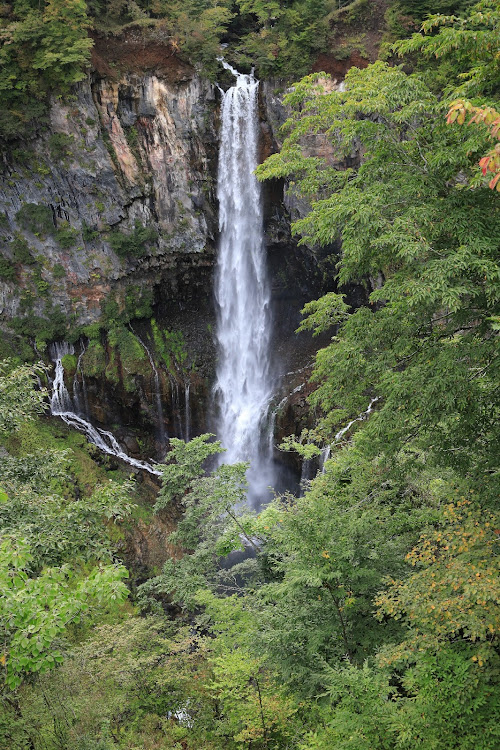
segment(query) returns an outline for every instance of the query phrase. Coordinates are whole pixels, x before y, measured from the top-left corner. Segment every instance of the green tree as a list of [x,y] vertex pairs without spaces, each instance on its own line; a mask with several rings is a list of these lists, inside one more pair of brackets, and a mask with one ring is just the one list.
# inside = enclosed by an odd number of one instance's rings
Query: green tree
[[41,5],[34,2],[18,0],[13,4],[11,18],[0,31],[0,101],[2,105],[2,114],[0,118],[0,135],[4,138],[16,138],[35,125],[33,121],[46,115],[49,95],[53,90],[59,94],[68,92],[71,86],[85,77],[85,67],[88,63],[93,42],[87,32],[90,25],[85,0],[49,0]]
[[427,58],[451,59],[457,73],[458,81],[450,81],[448,87],[455,90],[455,96],[498,96],[500,92],[500,61],[494,51],[498,49],[500,41],[500,11],[497,3],[486,0],[482,0],[462,15],[432,14],[422,23],[422,31],[413,35],[410,39],[399,41],[393,45],[393,49],[401,55],[413,52],[420,52]]
[[[318,309],[323,323],[338,322],[338,331],[331,344],[317,354],[314,377],[320,383],[311,400],[327,413],[322,432],[330,441],[336,421],[364,410],[370,392],[381,397],[380,405],[363,430],[367,451],[393,454],[409,443],[431,451],[435,460],[471,473],[486,486],[496,463],[492,447],[497,439],[498,411],[495,398],[499,359],[493,325],[498,312],[500,270],[495,249],[499,243],[498,201],[489,189],[462,190],[485,143],[481,134],[469,131],[465,134],[448,128],[444,120],[445,106],[415,77],[409,77],[400,70],[378,63],[362,71],[352,68],[346,79],[346,91],[325,94],[315,77],[304,78],[287,100],[294,111],[287,125],[288,134],[281,153],[271,156],[258,171],[260,177],[293,176],[298,190],[313,202],[309,215],[294,225],[303,242],[324,245],[340,239],[343,247],[337,266],[339,285],[356,281],[369,287],[369,303],[348,316],[335,294],[322,300],[308,324],[317,327]],[[341,170],[302,154],[301,139],[308,131],[328,134],[340,158],[357,144],[363,154],[358,167]]]
[[[123,599],[128,592],[122,580],[129,575],[124,567],[113,563],[112,548],[104,527],[105,520],[123,517],[131,509],[127,498],[131,487],[117,488],[112,484],[96,489],[89,502],[67,498],[57,492],[67,470],[67,458],[64,452],[39,452],[16,458],[8,454],[0,456],[0,476],[3,487],[9,491],[0,491],[0,519],[2,524],[0,542],[0,582],[3,594],[0,606],[0,638],[6,688],[11,691],[17,688],[27,675],[53,668],[62,658],[60,639],[70,625],[89,612],[111,601]],[[35,390],[37,368],[13,365],[5,360],[0,366],[0,423],[4,433],[14,432],[43,410],[44,389]]]
[[34,578],[30,576],[31,553],[24,540],[20,539],[13,544],[9,539],[0,543],[0,582],[3,594],[0,606],[0,636],[3,652],[0,658],[4,668],[5,684],[11,690],[17,688],[28,674],[46,671],[55,667],[63,658],[61,650],[55,643],[56,639],[64,633],[70,624],[76,622],[93,607],[125,598],[128,593],[122,579],[128,575],[123,566],[108,566],[94,569],[88,576],[75,577],[68,565],[55,568],[47,568]]

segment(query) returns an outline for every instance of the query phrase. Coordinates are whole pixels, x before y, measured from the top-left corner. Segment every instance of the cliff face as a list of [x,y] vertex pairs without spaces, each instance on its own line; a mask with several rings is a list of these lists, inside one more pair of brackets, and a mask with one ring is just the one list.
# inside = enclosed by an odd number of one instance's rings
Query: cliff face
[[[10,343],[0,351],[0,357],[11,354],[11,342],[28,341],[49,360],[44,343],[65,338],[75,341],[75,357],[65,363],[67,385],[92,423],[110,427],[133,456],[162,454],[160,422],[169,436],[185,437],[210,429],[210,390],[215,368],[214,321],[212,278],[217,236],[216,178],[218,151],[218,91],[160,44],[144,46],[139,38],[120,40],[96,40],[93,74],[69,102],[53,101],[49,126],[29,144],[19,146],[4,158],[0,181],[0,322]],[[266,236],[272,287],[275,370],[281,378],[277,402],[296,386],[294,373],[310,361],[318,343],[307,334],[295,335],[303,304],[323,291],[322,274],[313,251],[297,247],[290,237],[290,215],[296,211],[282,183],[264,185]],[[277,146],[277,129],[286,116],[275,82],[261,83],[261,161]]]
[[4,320],[33,313],[44,316],[50,306],[61,310],[73,325],[92,323],[100,318],[102,301],[112,293],[119,303],[131,283],[143,289],[157,287],[168,274],[167,294],[174,277],[192,266],[209,264],[204,256],[213,254],[215,229],[213,188],[215,169],[217,111],[213,87],[184,67],[173,80],[151,72],[104,78],[98,76],[79,87],[71,103],[53,102],[49,130],[28,146],[21,146],[5,157],[0,182],[1,251],[4,259],[0,282],[0,311]]

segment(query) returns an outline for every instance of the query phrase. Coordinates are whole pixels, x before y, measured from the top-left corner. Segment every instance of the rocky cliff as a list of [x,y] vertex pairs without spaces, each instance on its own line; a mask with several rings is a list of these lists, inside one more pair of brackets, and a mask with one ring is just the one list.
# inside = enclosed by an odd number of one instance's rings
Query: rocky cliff
[[[4,334],[3,357],[15,349],[50,360],[49,341],[66,338],[75,342],[75,355],[64,362],[69,387],[77,397],[80,408],[94,423],[111,427],[132,455],[161,453],[159,419],[169,435],[185,437],[210,427],[208,412],[214,365],[212,275],[217,237],[216,174],[217,170],[219,94],[216,88],[161,44],[144,45],[133,35],[120,41],[96,39],[92,74],[75,91],[71,101],[53,101],[48,126],[29,144],[23,143],[4,156],[0,180],[0,321]],[[283,202],[283,183],[265,185],[266,234],[273,290],[275,363],[281,374],[294,371],[310,361],[314,348],[308,335],[295,336],[302,305],[323,290],[316,257],[308,248],[298,249],[290,235],[290,214],[296,210],[288,198]],[[261,160],[278,146],[278,128],[285,115],[274,81],[261,85]],[[296,385],[293,375],[284,379],[277,400]]]
[[0,182],[1,237],[3,262],[0,287],[0,311],[4,320],[25,315],[46,316],[53,306],[62,311],[72,326],[93,323],[101,318],[103,302],[113,296],[121,305],[131,284],[142,290],[149,288],[161,297],[161,282],[167,277],[167,288],[191,266],[207,267],[213,252],[215,231],[213,187],[216,149],[216,103],[213,87],[185,66],[178,66],[169,77],[153,71],[102,77],[96,72],[78,88],[71,102],[53,101],[49,127],[36,141],[18,146],[4,159]]

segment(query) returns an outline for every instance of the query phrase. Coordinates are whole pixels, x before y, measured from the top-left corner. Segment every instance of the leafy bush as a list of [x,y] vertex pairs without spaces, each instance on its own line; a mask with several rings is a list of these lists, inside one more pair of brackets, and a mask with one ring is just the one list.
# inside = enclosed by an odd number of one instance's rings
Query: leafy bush
[[74,246],[78,235],[78,231],[67,224],[62,226],[57,230],[56,239],[59,245],[64,249],[68,249]]
[[114,297],[108,297],[101,305],[104,326],[109,329],[114,327],[118,324],[123,325],[127,324],[130,320],[142,318],[150,318],[152,314],[153,294],[152,290],[137,285],[133,285],[127,289],[124,300]]
[[89,227],[84,221],[82,224],[82,234],[84,242],[91,242],[99,238],[99,231],[95,228]]
[[14,264],[8,259],[0,256],[0,279],[4,281],[11,281],[15,279],[16,273]]
[[101,333],[101,328],[100,323],[96,322],[83,327],[82,332],[89,340],[99,340]]
[[132,234],[126,234],[120,231],[114,231],[109,234],[109,242],[113,250],[119,257],[124,258],[128,256],[139,258],[143,257],[147,251],[147,246],[157,241],[158,235],[155,229],[151,227],[146,227],[142,225],[136,220]]
[[[35,339],[40,342],[47,341],[52,341],[60,338],[64,338],[67,332],[67,327],[68,321],[66,316],[60,309],[52,307],[46,306],[45,313],[45,317],[29,314],[25,317],[18,316],[11,321],[10,325],[17,333],[30,339]],[[29,303],[26,307],[28,313],[30,309]],[[30,294],[31,306],[32,304],[32,299]]]
[[67,354],[63,356],[61,361],[65,371],[68,375],[72,375],[75,373],[77,366],[77,357],[71,354]]
[[[9,6],[9,12],[3,22],[4,43],[0,50],[0,137],[15,140],[46,120],[50,92],[67,93],[72,85],[85,77],[85,69],[93,42],[88,36],[89,20],[85,3],[80,0],[47,0],[43,3],[15,2]],[[59,139],[55,145],[62,145]]]
[[104,349],[101,343],[95,340],[91,340],[82,358],[81,363],[83,374],[90,377],[97,377],[103,374],[106,365],[106,358]]
[[174,364],[181,367],[186,364],[187,354],[183,335],[181,331],[169,331],[168,329],[162,330],[159,326],[154,318],[151,321],[151,326],[155,348],[157,355],[164,363],[167,369],[175,374],[178,371]]
[[153,295],[153,291],[148,288],[144,288],[137,285],[133,285],[127,290],[125,298],[125,306],[124,315],[128,321],[134,319],[146,318],[150,319],[152,315]]
[[36,234],[49,234],[53,233],[55,229],[53,217],[51,209],[47,206],[43,204],[29,203],[25,203],[16,214],[16,219],[20,226]]
[[15,239],[9,245],[15,261],[27,265],[34,265],[36,262],[32,255],[28,244],[25,238],[20,234],[16,234]]
[[[141,374],[146,375],[150,373],[150,367],[148,358],[143,346],[130,329],[122,326],[113,329],[108,332],[108,340],[109,344],[119,355],[124,387],[130,392],[134,391],[136,387],[134,376],[136,374]],[[115,372],[116,368],[115,366],[112,371]]]
[[66,272],[63,265],[59,263],[57,263],[53,266],[52,270],[52,274],[54,279],[59,279],[63,278],[66,274]]
[[41,271],[38,267],[33,274],[33,280],[35,285],[38,292],[41,296],[47,296],[50,288],[49,284],[46,280],[41,277]]
[[50,136],[48,143],[50,153],[52,161],[59,161],[68,158],[71,154],[71,146],[74,145],[74,137],[63,133],[55,133]]

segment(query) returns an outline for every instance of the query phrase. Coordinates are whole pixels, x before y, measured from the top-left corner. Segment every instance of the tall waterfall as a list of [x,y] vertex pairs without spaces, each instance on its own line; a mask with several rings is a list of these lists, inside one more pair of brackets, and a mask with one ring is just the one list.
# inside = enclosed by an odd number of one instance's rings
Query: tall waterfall
[[263,240],[263,218],[260,186],[253,173],[257,165],[258,125],[258,81],[251,75],[240,74],[225,62],[223,66],[236,77],[236,84],[223,95],[221,142],[219,157],[218,186],[220,243],[215,282],[215,293],[218,310],[217,328],[218,362],[215,392],[217,407],[217,435],[226,451],[222,460],[228,463],[249,460],[251,467],[248,475],[250,501],[254,504],[262,502],[272,478],[269,442],[263,435],[264,424],[272,393],[272,381],[270,369],[270,294]]

